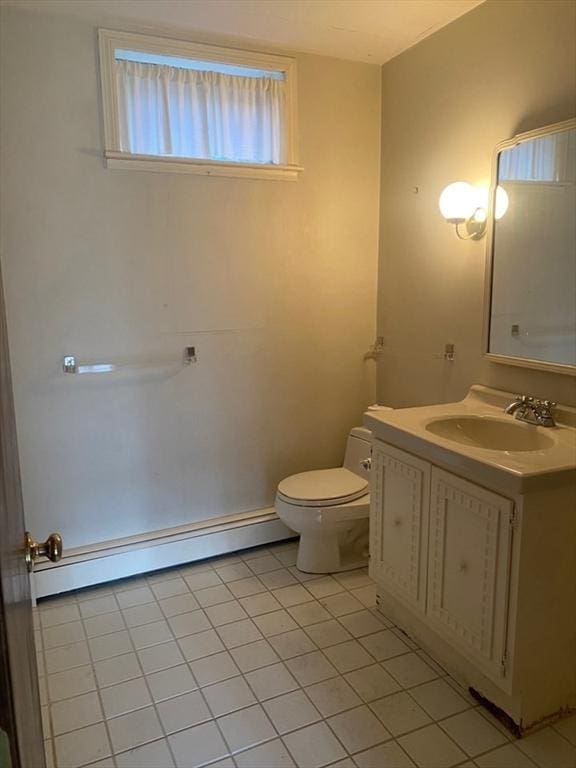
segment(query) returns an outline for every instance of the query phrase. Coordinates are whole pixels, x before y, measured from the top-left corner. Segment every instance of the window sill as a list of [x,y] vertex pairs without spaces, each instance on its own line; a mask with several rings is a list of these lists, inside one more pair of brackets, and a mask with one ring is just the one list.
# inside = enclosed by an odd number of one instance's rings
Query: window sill
[[211,176],[240,177],[260,179],[296,181],[303,168],[295,165],[270,165],[250,164],[194,159],[165,157],[150,155],[140,155],[106,150],[104,154],[107,167],[113,169],[192,174]]

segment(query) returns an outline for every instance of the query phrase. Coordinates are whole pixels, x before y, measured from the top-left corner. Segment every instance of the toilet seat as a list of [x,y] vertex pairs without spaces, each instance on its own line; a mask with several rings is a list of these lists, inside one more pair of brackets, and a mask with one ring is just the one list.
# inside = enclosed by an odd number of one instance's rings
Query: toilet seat
[[305,507],[322,507],[343,504],[357,499],[368,494],[368,482],[362,477],[343,467],[338,468],[310,471],[293,475],[281,481],[278,487],[278,497],[287,503]]

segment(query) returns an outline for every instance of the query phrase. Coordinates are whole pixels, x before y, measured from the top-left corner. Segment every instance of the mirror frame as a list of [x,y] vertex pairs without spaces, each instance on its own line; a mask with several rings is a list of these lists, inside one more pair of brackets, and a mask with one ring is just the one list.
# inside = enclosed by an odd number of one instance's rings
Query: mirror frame
[[494,252],[494,214],[495,194],[498,178],[498,157],[503,150],[512,148],[522,142],[566,130],[576,129],[576,117],[516,135],[510,139],[501,142],[496,146],[492,162],[491,180],[487,226],[486,258],[484,292],[483,351],[483,356],[491,362],[502,364],[576,376],[576,365],[554,363],[528,358],[514,357],[490,352],[490,333]]

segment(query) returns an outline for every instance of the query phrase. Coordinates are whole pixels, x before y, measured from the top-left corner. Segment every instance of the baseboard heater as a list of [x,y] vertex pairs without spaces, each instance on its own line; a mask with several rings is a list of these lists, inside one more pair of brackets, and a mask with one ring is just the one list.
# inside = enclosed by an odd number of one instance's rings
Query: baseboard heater
[[278,519],[273,507],[253,511],[215,518],[178,527],[149,532],[141,535],[110,540],[87,546],[64,550],[64,556],[58,563],[44,562],[36,564],[33,576],[33,593],[37,599],[126,577],[176,566],[256,546],[292,538],[296,535]]

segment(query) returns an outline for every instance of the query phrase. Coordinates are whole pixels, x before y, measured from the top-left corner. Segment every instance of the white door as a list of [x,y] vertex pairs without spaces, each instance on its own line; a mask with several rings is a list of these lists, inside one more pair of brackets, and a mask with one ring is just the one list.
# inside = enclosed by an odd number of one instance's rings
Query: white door
[[441,470],[433,468],[431,487],[428,595],[427,614],[436,630],[479,662],[486,673],[496,679],[504,674],[504,659],[506,638],[513,502]]
[[429,492],[430,484],[430,464],[379,441],[375,441],[372,455],[370,528],[371,544],[370,574],[378,584],[418,610],[424,613],[426,598],[426,584]]

